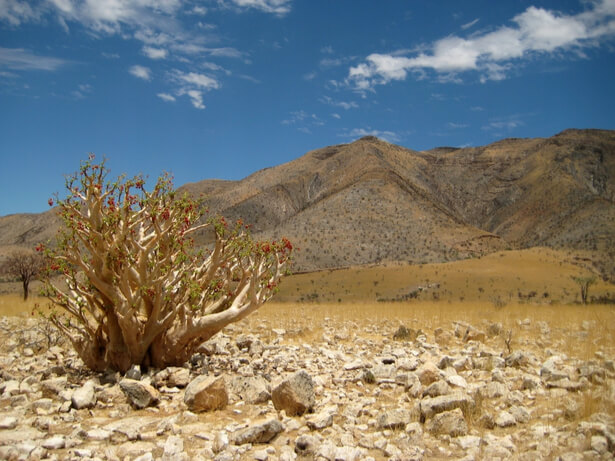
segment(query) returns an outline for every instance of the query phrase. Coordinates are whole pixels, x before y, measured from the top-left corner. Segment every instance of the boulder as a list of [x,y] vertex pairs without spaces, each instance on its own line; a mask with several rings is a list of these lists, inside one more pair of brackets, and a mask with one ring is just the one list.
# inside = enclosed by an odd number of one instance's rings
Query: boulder
[[253,377],[235,376],[230,382],[230,388],[233,393],[238,395],[243,401],[249,404],[254,404],[265,403],[271,398],[271,394],[269,390],[269,384],[263,377],[257,376]]
[[385,429],[402,429],[406,427],[406,425],[410,423],[411,417],[410,411],[402,408],[398,408],[381,412],[378,417],[378,427]]
[[188,384],[184,397],[184,401],[190,410],[196,412],[211,411],[225,408],[228,403],[228,392],[227,392],[225,379],[222,375],[217,377],[213,376],[201,375]]
[[155,375],[152,381],[153,385],[157,387],[161,387],[163,386],[184,388],[190,383],[190,372],[187,368],[177,367],[169,367],[162,370]]
[[434,415],[434,417],[427,422],[425,426],[427,430],[434,435],[442,435],[444,434],[453,437],[462,436],[467,434],[468,428],[462,412],[458,407],[455,410],[447,411]]
[[452,410],[458,408],[463,409],[461,408],[471,407],[474,405],[474,401],[469,395],[459,391],[456,391],[449,394],[430,398],[425,398],[420,401],[421,418],[427,419],[438,413]]
[[135,409],[142,409],[157,404],[159,400],[159,394],[157,390],[150,385],[146,383],[127,378],[123,378],[119,383],[120,389],[123,391],[129,402]]
[[71,399],[72,405],[73,408],[78,409],[91,408],[95,406],[96,402],[96,396],[94,387],[94,383],[91,381],[87,381],[83,386],[73,392]]
[[241,445],[249,443],[268,443],[284,430],[282,423],[273,417],[272,419],[261,421],[231,434],[230,439],[231,442],[236,445]]
[[282,381],[272,390],[272,400],[275,408],[279,411],[284,410],[288,416],[300,415],[312,410],[315,404],[314,385],[312,379],[308,373],[303,370],[300,370]]

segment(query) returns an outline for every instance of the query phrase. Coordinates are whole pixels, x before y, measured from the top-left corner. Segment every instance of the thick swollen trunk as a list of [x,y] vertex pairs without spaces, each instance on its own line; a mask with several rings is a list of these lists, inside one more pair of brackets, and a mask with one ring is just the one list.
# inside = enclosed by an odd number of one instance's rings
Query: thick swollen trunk
[[224,328],[224,326],[220,326],[199,331],[198,334],[191,332],[178,338],[169,338],[165,335],[161,335],[150,347],[148,359],[151,366],[160,369],[172,366],[180,366],[192,357],[198,347]]

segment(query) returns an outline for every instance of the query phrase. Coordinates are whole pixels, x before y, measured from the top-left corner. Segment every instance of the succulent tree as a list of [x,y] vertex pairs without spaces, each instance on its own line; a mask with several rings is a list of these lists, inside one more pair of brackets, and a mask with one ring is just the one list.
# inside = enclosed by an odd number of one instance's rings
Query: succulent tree
[[[56,245],[37,247],[47,256],[48,264],[45,293],[53,305],[49,319],[67,336],[86,365],[93,370],[111,369],[125,371],[135,364],[160,368],[185,362],[201,344],[229,324],[242,319],[256,310],[275,293],[280,279],[287,270],[292,253],[292,244],[285,238],[275,242],[255,242],[241,222],[230,225],[221,217],[207,217],[207,211],[186,195],[178,197],[168,175],[161,176],[152,191],[147,191],[142,176],[129,179],[122,175],[114,182],[107,181],[108,171],[104,162],[96,163],[91,155],[77,173],[67,178],[68,195],[56,203],[63,222]],[[191,236],[196,230],[210,228],[216,240],[209,248],[197,249]],[[53,273],[62,273],[63,279],[60,283]]]

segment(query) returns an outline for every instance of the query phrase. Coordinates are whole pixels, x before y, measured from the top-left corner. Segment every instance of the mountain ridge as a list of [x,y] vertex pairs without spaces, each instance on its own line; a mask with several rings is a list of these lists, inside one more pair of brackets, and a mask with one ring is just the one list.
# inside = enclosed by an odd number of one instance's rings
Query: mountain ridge
[[[570,129],[548,138],[506,138],[484,146],[462,148],[444,147],[418,151],[395,145],[371,136],[361,138],[351,143],[334,145],[310,151],[292,161],[257,171],[239,181],[209,179],[181,186],[177,190],[204,197],[210,210],[252,225],[255,238],[289,237],[303,250],[297,253],[296,270],[304,271],[397,261],[413,263],[439,262],[481,255],[509,248],[547,247],[594,251],[600,260],[598,264],[603,276],[613,277],[615,270],[615,163],[615,130]],[[0,217],[0,250],[17,245],[32,245],[53,235],[53,217],[51,211],[38,215],[13,215]],[[197,244],[206,245],[212,237],[206,231],[196,235]]]

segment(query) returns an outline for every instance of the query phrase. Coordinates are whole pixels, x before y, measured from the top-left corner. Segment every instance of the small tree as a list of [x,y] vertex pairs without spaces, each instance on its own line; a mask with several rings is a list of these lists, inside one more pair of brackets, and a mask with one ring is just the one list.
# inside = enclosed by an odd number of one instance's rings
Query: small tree
[[572,279],[579,285],[581,292],[581,299],[583,304],[587,304],[588,292],[590,286],[596,283],[596,276],[587,276],[583,277],[577,276],[573,276]]
[[[60,271],[65,277],[65,290],[47,278],[45,295],[60,309],[52,311],[49,318],[69,339],[86,365],[93,370],[111,369],[125,371],[135,364],[160,368],[185,362],[200,344],[229,324],[245,317],[256,310],[273,295],[291,257],[292,245],[286,238],[276,242],[255,242],[241,223],[229,226],[223,218],[211,218],[199,225],[205,211],[188,196],[176,197],[169,175],[160,176],[152,192],[146,191],[142,177],[127,179],[123,176],[113,183],[106,182],[108,171],[103,162],[97,165],[92,157],[83,163],[79,172],[67,179],[68,196],[57,203],[63,223],[56,248],[42,249],[48,257],[50,271]],[[207,250],[198,251],[189,235],[205,227],[211,228],[216,242]]]
[[43,270],[45,265],[43,259],[40,255],[30,251],[21,250],[8,257],[1,268],[1,272],[11,277],[17,278],[22,284],[23,294],[24,301],[28,299],[29,293],[29,285],[32,280],[36,279]]

